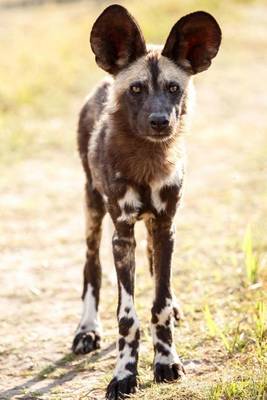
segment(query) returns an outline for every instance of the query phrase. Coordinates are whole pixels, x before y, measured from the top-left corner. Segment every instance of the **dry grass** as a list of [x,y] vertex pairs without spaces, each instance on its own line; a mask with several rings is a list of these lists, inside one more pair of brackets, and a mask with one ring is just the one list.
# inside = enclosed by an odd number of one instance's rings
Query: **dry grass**
[[[1,290],[0,399],[101,399],[115,363],[115,341],[117,329],[115,317],[117,289],[111,283],[112,259],[106,253],[103,258],[104,272],[101,313],[105,333],[102,350],[88,357],[73,357],[69,349],[80,312],[81,274],[84,257],[82,200],[83,175],[76,152],[75,131],[78,110],[87,91],[100,76],[88,51],[88,35],[90,24],[100,10],[95,2],[78,2],[67,4],[1,10],[0,115],[0,183],[1,187],[0,212]],[[185,12],[202,8],[215,13],[223,28],[224,38],[221,52],[210,71],[197,77],[198,105],[192,130],[188,137],[188,167],[184,202],[177,218],[177,240],[174,264],[174,285],[177,296],[183,305],[185,320],[176,331],[176,344],[188,371],[185,382],[159,386],[152,383],[152,348],[149,330],[149,310],[153,287],[148,271],[142,225],[137,226],[137,286],[136,303],[142,326],[140,373],[141,391],[133,398],[148,400],[204,399],[212,400],[227,399],[258,400],[266,398],[266,307],[266,215],[267,211],[266,154],[267,143],[266,46],[267,9],[263,1],[245,2],[194,1],[180,2],[156,0],[152,2],[130,2],[129,8],[139,20],[149,41],[158,41],[166,37],[172,23]],[[248,282],[247,263],[252,253],[258,260],[256,282]],[[243,247],[244,237],[248,224],[251,228],[252,246]]]

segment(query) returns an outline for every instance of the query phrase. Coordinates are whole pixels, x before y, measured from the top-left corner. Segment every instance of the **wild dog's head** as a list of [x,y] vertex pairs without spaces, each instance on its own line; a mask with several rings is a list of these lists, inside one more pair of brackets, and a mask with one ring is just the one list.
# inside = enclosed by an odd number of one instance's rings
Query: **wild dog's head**
[[125,8],[119,5],[113,5],[106,8],[93,25],[90,41],[97,63],[100,67],[114,76],[114,96],[113,100],[116,104],[116,114],[127,131],[150,140],[157,141],[167,140],[177,131],[189,82],[192,75],[208,69],[219,48],[221,40],[221,31],[217,22],[210,14],[201,11],[192,13],[181,18],[173,27],[164,46],[147,49],[141,30],[134,19]]

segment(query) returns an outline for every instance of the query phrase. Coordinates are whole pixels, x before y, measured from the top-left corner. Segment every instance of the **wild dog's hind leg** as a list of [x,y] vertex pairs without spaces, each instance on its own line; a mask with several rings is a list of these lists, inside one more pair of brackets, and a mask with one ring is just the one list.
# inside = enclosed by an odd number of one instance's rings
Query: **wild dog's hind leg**
[[171,262],[174,243],[174,230],[172,226],[172,219],[162,216],[153,221],[153,235],[154,257],[155,285],[155,297],[152,309],[152,333],[154,348],[154,377],[156,382],[171,381],[179,378],[184,374],[184,369],[177,353],[173,339],[173,298],[171,288]]
[[82,298],[83,300],[83,310],[81,320],[78,326],[72,346],[73,351],[77,354],[81,354],[88,353],[100,347],[100,339],[101,329],[98,315],[99,295],[101,283],[101,267],[99,257],[99,250],[101,235],[101,225],[105,212],[103,201],[101,196],[97,191],[93,189],[90,182],[87,182],[85,187],[86,201],[85,205],[86,215],[86,239],[87,247],[86,260],[84,268],[84,282]]

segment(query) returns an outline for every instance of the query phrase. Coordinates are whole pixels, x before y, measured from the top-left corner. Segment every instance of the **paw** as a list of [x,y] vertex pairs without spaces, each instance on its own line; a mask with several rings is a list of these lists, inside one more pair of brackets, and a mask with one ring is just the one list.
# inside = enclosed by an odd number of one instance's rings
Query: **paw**
[[93,351],[100,348],[100,336],[96,333],[93,331],[89,331],[91,332],[81,332],[76,335],[73,341],[72,347],[72,351],[76,354],[85,354]]
[[135,393],[137,388],[137,376],[132,374],[121,380],[119,380],[115,377],[112,379],[107,388],[106,397],[107,400],[120,400],[125,398],[125,396]]
[[157,363],[154,368],[154,378],[157,383],[174,381],[180,379],[185,375],[185,371],[183,366],[181,363],[165,364],[161,363]]

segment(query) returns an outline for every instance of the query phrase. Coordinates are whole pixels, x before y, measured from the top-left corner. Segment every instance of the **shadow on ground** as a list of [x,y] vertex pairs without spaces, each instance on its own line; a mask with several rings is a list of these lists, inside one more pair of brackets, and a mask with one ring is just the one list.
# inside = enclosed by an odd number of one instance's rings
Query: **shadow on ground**
[[[23,383],[5,391],[0,392],[0,399],[5,400],[14,399],[14,395],[17,399],[23,400],[38,399],[37,395],[30,395],[32,394],[25,395],[25,391],[48,378],[50,382],[36,391],[41,396],[48,393],[54,388],[74,379],[79,374],[81,369],[85,363],[88,364],[94,363],[102,359],[115,349],[116,343],[114,342],[103,349],[92,354],[88,357],[81,356],[77,356],[72,353],[68,353],[58,360],[44,368],[34,377]],[[59,368],[63,368],[67,370],[57,378],[48,377]],[[79,364],[72,365],[70,364],[75,360],[80,360]],[[88,377],[89,381],[90,377]],[[35,394],[36,390],[34,390]]]

